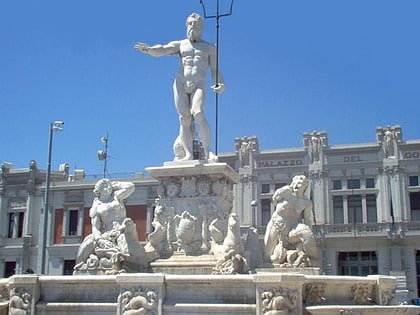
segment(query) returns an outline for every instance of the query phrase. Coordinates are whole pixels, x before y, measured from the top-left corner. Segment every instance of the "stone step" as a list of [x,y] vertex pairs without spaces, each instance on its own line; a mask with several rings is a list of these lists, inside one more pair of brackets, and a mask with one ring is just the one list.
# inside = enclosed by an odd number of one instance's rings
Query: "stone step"
[[232,307],[239,305],[251,305],[256,303],[256,291],[252,275],[195,275],[191,276],[183,275],[165,275],[165,293],[166,299],[165,304],[170,305],[207,305],[207,303],[212,303],[217,306],[220,305],[233,305]]
[[190,256],[183,255],[176,253],[168,259],[159,259],[155,261],[150,264],[150,270],[154,273],[159,273],[179,275],[208,275],[212,274],[213,269],[216,264],[216,259],[213,255],[205,254],[198,256],[194,256],[193,261]]
[[249,315],[256,315],[256,304],[245,304],[205,303],[175,303],[173,304],[163,304],[163,311],[165,315],[195,314],[206,315],[230,315],[234,314]]
[[55,315],[59,314],[64,315],[82,315],[86,314],[93,315],[115,315],[117,312],[117,303],[94,303],[72,302],[53,302],[43,303],[41,302],[36,305],[37,314],[48,314]]
[[7,301],[1,301],[0,304],[0,315],[7,315],[9,313],[8,310],[8,306],[9,302]]
[[313,315],[326,315],[347,314],[370,315],[415,315],[420,314],[420,306],[408,305],[382,306],[383,305],[326,305],[324,306],[314,306],[306,307],[306,311]]

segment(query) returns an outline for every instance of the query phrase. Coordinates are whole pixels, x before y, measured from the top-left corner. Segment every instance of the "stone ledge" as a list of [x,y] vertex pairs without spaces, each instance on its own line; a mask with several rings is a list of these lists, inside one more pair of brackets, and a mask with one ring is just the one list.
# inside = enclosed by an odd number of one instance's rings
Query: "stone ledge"
[[[167,259],[159,259],[155,261],[150,264],[150,269],[154,272],[160,272],[168,274],[172,274],[185,275],[185,274],[208,275],[212,273],[212,271],[216,264],[216,258],[212,255],[189,256],[183,255],[174,255]],[[191,257],[195,257],[193,261],[191,261]]]
[[256,304],[242,304],[210,303],[176,303],[168,305],[168,304],[163,306],[164,311],[167,312],[183,314],[197,314],[198,312],[203,315],[204,314],[256,314]]
[[36,306],[37,311],[50,313],[55,314],[80,314],[80,315],[89,313],[90,314],[98,314],[104,315],[111,314],[115,315],[117,311],[117,303],[83,303],[79,302],[71,303],[62,302],[64,303],[51,302],[46,303],[38,303]]
[[190,284],[198,283],[213,282],[221,284],[226,283],[240,283],[244,285],[251,284],[254,282],[254,275],[165,275],[165,281],[172,283],[192,283]]
[[385,314],[394,315],[416,315],[420,313],[420,307],[412,305],[396,306],[387,306],[373,305],[369,306],[365,305],[328,305],[324,306],[312,306],[306,307],[306,311],[313,315],[329,315],[346,314],[369,315],[387,315]]
[[117,304],[118,303],[97,303],[91,302],[93,303],[69,302],[65,302],[59,303],[55,302],[51,302],[49,303],[44,303],[46,304],[39,303],[37,306],[41,308],[44,307],[49,310],[59,309],[63,310],[64,309],[76,309],[81,310],[82,308],[86,310],[90,309],[100,311],[98,310],[103,310],[111,308],[115,308],[116,310]]
[[161,167],[151,167],[145,168],[153,178],[157,179],[161,179],[179,176],[190,176],[203,175],[214,176],[222,178],[227,178],[233,182],[233,183],[237,183],[239,181],[239,177],[238,173],[234,170],[226,163],[202,163],[206,161],[190,161],[191,163],[184,164],[175,162],[170,165],[165,165]]

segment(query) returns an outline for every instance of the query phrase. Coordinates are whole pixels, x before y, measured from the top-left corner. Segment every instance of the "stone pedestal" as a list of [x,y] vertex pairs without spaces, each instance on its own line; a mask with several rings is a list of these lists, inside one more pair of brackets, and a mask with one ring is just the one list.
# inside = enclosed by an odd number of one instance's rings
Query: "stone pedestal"
[[320,268],[314,267],[306,267],[302,268],[296,267],[285,267],[273,266],[268,264],[264,264],[260,267],[255,269],[255,273],[260,274],[264,274],[271,273],[269,274],[278,273],[287,273],[294,274],[313,275],[318,275],[322,274]]
[[117,301],[117,315],[132,314],[163,314],[163,302],[165,298],[164,281],[164,275],[156,273],[157,274],[122,274],[116,277],[116,281],[120,287],[120,292]]
[[155,261],[150,264],[150,272],[155,273],[159,273],[179,275],[208,275],[212,274],[212,273],[217,261],[214,255],[206,254],[195,256],[187,256],[182,253],[175,252],[170,258],[166,259],[159,259]]
[[11,308],[10,314],[50,315],[62,314],[67,315],[122,315],[135,314],[180,315],[192,314],[209,315],[225,315],[234,314],[253,315],[284,314],[307,315],[372,315],[376,314],[413,315],[420,313],[420,307],[413,305],[395,305],[395,277],[375,275],[366,277],[307,275],[306,274],[277,273],[237,275],[197,275],[189,274],[179,275],[159,273],[155,274],[145,273],[98,276],[31,276],[19,275],[6,279],[12,292],[9,299]]
[[303,314],[303,310],[302,306],[303,302],[302,297],[302,287],[305,281],[305,276],[300,274],[282,274],[278,273],[276,274],[258,274],[254,276],[254,280],[256,289],[257,315],[269,314]]
[[215,244],[222,242],[226,234],[228,216],[231,212],[233,204],[233,185],[238,182],[239,176],[227,163],[208,163],[207,161],[195,160],[194,161],[166,162],[162,167],[150,167],[146,169],[153,178],[157,179],[160,183],[158,191],[159,198],[155,211],[153,224],[155,231],[150,234],[149,240],[161,257],[170,256],[175,252],[179,252],[189,255],[195,255],[211,253]]

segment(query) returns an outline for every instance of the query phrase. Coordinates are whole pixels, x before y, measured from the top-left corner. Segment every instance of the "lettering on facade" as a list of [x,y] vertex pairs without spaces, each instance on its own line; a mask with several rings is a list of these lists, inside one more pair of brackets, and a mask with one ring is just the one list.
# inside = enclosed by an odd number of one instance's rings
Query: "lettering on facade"
[[299,159],[291,159],[289,160],[275,160],[259,161],[258,163],[258,167],[261,168],[279,167],[298,166],[303,165],[303,160]]
[[404,158],[407,159],[419,159],[420,157],[420,152],[418,151],[413,151],[411,152],[405,152],[404,154]]
[[353,156],[344,156],[344,162],[347,163],[361,162],[362,160],[359,155],[355,155]]

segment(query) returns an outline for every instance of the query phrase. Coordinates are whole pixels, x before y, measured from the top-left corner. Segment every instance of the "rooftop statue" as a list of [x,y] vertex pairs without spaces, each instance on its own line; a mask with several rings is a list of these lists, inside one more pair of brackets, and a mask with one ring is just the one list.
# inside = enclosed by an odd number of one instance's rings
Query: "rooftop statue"
[[[187,38],[182,40],[172,41],[167,44],[150,46],[144,43],[138,43],[133,47],[142,52],[157,57],[165,55],[178,55],[180,58],[180,68],[177,74],[173,85],[175,106],[179,116],[180,124],[180,128],[179,135],[174,145],[175,156],[175,160],[190,160],[194,159],[193,148],[193,141],[195,137],[195,131],[194,122],[198,124],[199,133],[203,147],[205,160],[217,158],[210,151],[211,143],[211,139],[209,123],[205,117],[204,112],[206,104],[206,72],[209,67],[211,71],[212,78],[215,84],[211,87],[215,93],[222,93],[224,90],[224,82],[220,73],[216,74],[217,70],[216,61],[217,54],[215,46],[201,39],[204,23],[203,19],[198,13],[193,13],[186,19]],[[215,82],[217,77],[219,82]]]

